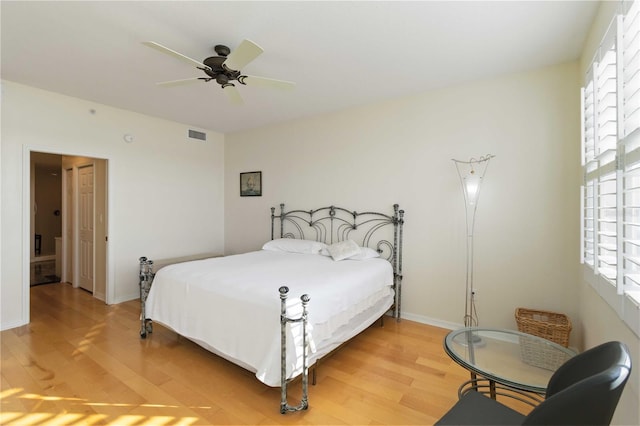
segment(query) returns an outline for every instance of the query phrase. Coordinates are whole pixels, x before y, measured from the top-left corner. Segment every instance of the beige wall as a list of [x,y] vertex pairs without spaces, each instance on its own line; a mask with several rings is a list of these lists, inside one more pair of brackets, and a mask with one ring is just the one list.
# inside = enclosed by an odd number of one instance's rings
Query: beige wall
[[[497,156],[489,166],[477,211],[475,242],[475,277],[480,325],[515,328],[514,309],[521,306],[564,312],[574,319],[577,314],[576,294],[578,278],[579,221],[575,218],[579,209],[579,94],[577,62],[465,85],[226,136],[225,233],[226,253],[235,253],[257,249],[269,238],[269,207],[285,202],[291,208],[309,209],[334,204],[357,210],[389,209],[396,202],[406,210],[403,304],[405,318],[452,327],[462,324],[464,311],[465,255],[465,226],[463,196],[452,158],[467,159],[491,153]],[[263,171],[263,197],[239,197],[239,172]],[[582,331],[579,327],[573,337],[578,339]]]
[[[143,255],[153,258],[166,258],[201,252],[222,252],[224,233],[224,135],[209,130],[207,142],[187,139],[188,125],[163,120],[9,82],[2,80],[1,177],[1,290],[0,323],[3,330],[27,323],[29,319],[28,286],[29,236],[29,152],[34,151],[108,159],[108,209],[109,213],[108,236],[107,302],[116,303],[138,297],[138,258]],[[123,141],[124,134],[134,135],[133,144]]]

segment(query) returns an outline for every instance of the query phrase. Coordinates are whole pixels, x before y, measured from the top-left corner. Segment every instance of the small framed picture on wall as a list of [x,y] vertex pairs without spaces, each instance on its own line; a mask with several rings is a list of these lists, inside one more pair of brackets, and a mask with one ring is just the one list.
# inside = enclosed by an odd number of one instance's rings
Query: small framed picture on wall
[[240,196],[244,197],[247,196],[262,196],[262,184],[261,171],[256,171],[254,172],[250,172],[240,173]]

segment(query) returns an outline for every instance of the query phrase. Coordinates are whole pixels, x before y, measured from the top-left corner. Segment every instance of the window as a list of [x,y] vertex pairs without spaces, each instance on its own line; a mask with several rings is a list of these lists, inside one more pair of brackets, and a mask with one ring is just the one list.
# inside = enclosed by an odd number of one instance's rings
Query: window
[[581,192],[581,261],[593,273],[586,277],[605,300],[609,302],[634,332],[640,336],[640,0],[621,2],[621,13],[615,17],[604,37],[585,78],[585,85],[582,91],[582,161],[584,180]]

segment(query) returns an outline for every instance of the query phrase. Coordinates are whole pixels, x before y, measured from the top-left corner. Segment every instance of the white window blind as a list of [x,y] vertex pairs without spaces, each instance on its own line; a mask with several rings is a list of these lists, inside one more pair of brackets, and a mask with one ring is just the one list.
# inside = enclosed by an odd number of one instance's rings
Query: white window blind
[[598,180],[596,199],[596,204],[597,219],[596,223],[597,229],[597,272],[608,280],[611,284],[615,284],[617,272],[617,191],[616,176],[617,172],[614,170],[610,172],[602,174]]
[[640,2],[636,1],[626,5],[630,6],[623,17],[622,34],[623,66],[623,101],[624,117],[623,136],[629,136],[636,130],[640,128]]
[[583,194],[582,199],[582,262],[594,268],[595,268],[595,230],[594,205],[594,182],[593,180],[586,183],[586,184],[582,189]]
[[[624,174],[623,221],[624,237],[623,260],[624,286],[629,287],[640,286],[640,157],[637,161],[628,161]],[[634,160],[630,158],[627,160]]]
[[609,34],[605,40],[606,44],[602,45],[600,51],[599,60],[595,65],[596,73],[595,77],[596,81],[596,109],[597,137],[596,142],[597,154],[603,163],[607,163],[615,160],[615,152],[617,145],[617,67],[616,42],[616,36],[615,25],[609,30]]
[[[622,82],[621,94],[622,122],[619,128],[623,150],[622,162],[624,166],[623,201],[623,269],[623,285],[618,290],[619,294],[634,294],[633,300],[640,302],[640,243],[640,66],[640,1],[624,3],[626,9],[622,15],[621,34],[622,65],[620,71]],[[635,324],[634,332],[638,330],[640,324]]]
[[[583,98],[582,102],[583,106],[583,127],[582,131],[583,135],[583,167],[587,164],[593,165],[596,156],[595,149],[595,109],[594,86],[592,74],[593,66],[586,77],[588,78],[586,87],[582,91]],[[592,167],[590,171],[594,168]]]
[[617,169],[618,127],[617,66],[619,62],[617,55],[617,27],[614,23],[609,30],[588,72],[586,84],[582,91],[582,153],[585,177],[585,182],[582,191],[582,206],[581,241],[582,262],[592,267],[595,274],[604,277],[610,285],[617,286],[618,268],[619,263],[618,192],[619,173]]

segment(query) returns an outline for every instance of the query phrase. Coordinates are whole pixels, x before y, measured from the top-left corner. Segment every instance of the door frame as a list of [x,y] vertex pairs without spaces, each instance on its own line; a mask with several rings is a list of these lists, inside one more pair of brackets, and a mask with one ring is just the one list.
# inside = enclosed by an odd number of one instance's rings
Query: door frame
[[[84,157],[105,160],[106,174],[105,184],[106,182],[105,194],[107,199],[105,207],[105,213],[107,217],[106,226],[106,234],[111,235],[113,228],[113,210],[112,199],[109,195],[113,187],[112,175],[108,169],[113,167],[113,158],[107,155],[83,152],[71,152],[39,146],[23,145],[23,156],[22,170],[23,174],[22,187],[22,272],[22,304],[24,316],[23,321],[26,324],[30,322],[30,282],[31,236],[31,152],[37,152],[76,157]],[[112,304],[115,299],[115,291],[113,267],[111,260],[113,256],[113,245],[108,242],[105,253],[105,304]]]

